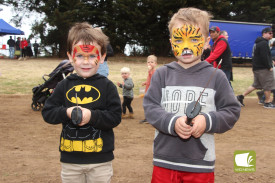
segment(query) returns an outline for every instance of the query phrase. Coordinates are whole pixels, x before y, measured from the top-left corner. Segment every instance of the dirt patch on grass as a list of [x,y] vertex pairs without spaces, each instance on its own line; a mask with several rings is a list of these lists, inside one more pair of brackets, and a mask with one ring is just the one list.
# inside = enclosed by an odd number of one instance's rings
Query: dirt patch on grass
[[[61,125],[50,125],[44,122],[40,112],[33,111],[30,106],[31,102],[31,95],[0,95],[0,145],[0,182],[11,183],[25,182],[26,183],[35,183],[39,182],[56,183],[61,182],[60,173],[60,167],[58,147]],[[274,133],[275,129],[274,110],[268,110],[257,104],[256,98],[247,98],[245,101],[246,107],[242,108],[241,117],[233,129],[225,134],[216,134],[216,157],[215,182],[220,183],[275,183],[275,155],[275,140]],[[135,119],[126,119],[114,130],[116,138],[115,151],[115,160],[113,161],[114,175],[112,179],[112,183],[147,183],[151,181],[152,167],[152,146],[154,135],[154,128],[148,124],[139,124],[139,120],[144,118],[142,106],[142,98],[135,98],[133,102],[133,107],[135,114]],[[254,150],[256,153],[256,173],[234,173],[234,150]]]

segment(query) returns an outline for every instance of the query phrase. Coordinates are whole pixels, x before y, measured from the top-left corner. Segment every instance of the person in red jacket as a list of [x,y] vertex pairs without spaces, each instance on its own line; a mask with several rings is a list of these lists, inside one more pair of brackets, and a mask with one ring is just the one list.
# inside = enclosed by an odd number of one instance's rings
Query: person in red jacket
[[[220,69],[225,73],[225,74],[231,86],[230,77],[231,79],[232,65],[232,59],[230,47],[225,37],[226,36],[220,35],[220,28],[216,26],[214,26],[209,29],[211,39],[212,39],[214,43],[211,50],[210,56],[207,58],[206,59],[207,62],[212,63],[213,61],[213,65],[215,68],[222,58],[222,61]],[[216,62],[217,64],[215,64],[215,60]]]
[[[146,86],[145,89],[145,93],[146,93],[151,83],[151,79],[156,69],[157,65],[157,57],[154,55],[149,55],[147,58],[147,60],[148,74],[146,82],[144,82],[143,81],[142,86]],[[148,123],[145,117],[144,119],[140,121],[141,125],[143,123]]]
[[21,42],[20,42],[21,56],[18,60],[22,60],[22,59],[26,60],[26,55],[27,57],[26,52],[26,51],[28,44],[28,43],[26,39],[27,38],[23,38]]

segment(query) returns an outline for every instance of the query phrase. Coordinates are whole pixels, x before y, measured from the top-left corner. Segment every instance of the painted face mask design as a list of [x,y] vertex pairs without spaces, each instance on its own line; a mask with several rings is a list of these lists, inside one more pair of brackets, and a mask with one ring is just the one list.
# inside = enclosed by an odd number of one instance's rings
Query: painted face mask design
[[179,28],[174,28],[172,31],[172,35],[171,42],[174,54],[176,56],[192,55],[197,56],[201,54],[203,50],[204,42],[204,38],[200,30],[200,28],[198,28],[192,25],[184,25],[183,27]]
[[97,65],[100,59],[100,56],[99,51],[96,46],[90,45],[78,45],[74,47],[73,52],[72,58],[73,58],[75,62],[77,60],[82,61],[86,60],[87,61],[93,61]]

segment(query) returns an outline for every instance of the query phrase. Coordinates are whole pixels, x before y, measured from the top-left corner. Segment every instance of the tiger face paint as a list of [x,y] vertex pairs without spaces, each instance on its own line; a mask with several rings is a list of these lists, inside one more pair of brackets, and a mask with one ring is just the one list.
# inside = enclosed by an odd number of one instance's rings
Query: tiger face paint
[[196,57],[202,54],[205,40],[204,37],[199,28],[193,25],[186,25],[186,24],[181,27],[174,27],[172,30],[171,43],[174,54],[177,57],[183,57],[183,59]]
[[75,62],[78,61],[82,62],[85,61],[95,62],[96,66],[97,65],[100,59],[100,54],[98,48],[93,45],[76,45],[73,50],[73,54],[72,57]]

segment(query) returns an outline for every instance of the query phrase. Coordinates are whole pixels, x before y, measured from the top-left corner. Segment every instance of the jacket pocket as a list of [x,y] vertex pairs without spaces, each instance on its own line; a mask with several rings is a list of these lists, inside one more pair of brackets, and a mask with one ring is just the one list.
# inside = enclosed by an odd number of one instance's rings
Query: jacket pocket
[[179,137],[172,136],[164,134],[160,132],[159,132],[154,141],[154,153],[163,156],[174,158],[184,158],[201,160],[204,159],[207,150],[208,150],[203,144],[199,138],[190,137],[189,139],[182,139]]

